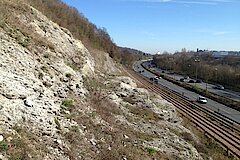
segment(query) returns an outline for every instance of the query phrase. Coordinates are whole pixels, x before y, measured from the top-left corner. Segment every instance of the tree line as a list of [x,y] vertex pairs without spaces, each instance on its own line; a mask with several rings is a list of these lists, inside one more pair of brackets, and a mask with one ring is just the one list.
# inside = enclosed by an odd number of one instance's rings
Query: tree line
[[29,4],[40,11],[46,16],[53,21],[58,24],[62,27],[66,28],[72,33],[74,37],[81,40],[88,45],[91,45],[92,47],[100,49],[109,52],[112,48],[113,50],[116,46],[112,41],[111,37],[110,37],[105,28],[100,28],[95,25],[88,20],[88,19],[84,17],[82,13],[78,12],[77,8],[71,7],[69,6],[60,0],[26,0]]
[[138,54],[132,54],[128,51],[122,50],[115,44],[105,28],[103,27],[98,27],[94,24],[89,21],[86,17],[75,8],[67,5],[63,1],[59,0],[24,0],[29,4],[40,11],[46,16],[53,21],[58,24],[62,27],[67,28],[73,35],[76,39],[80,39],[86,47],[96,48],[103,51],[107,52],[113,58],[117,61],[124,64],[131,64],[134,60],[138,59],[142,56]]
[[227,56],[220,58],[215,58],[209,53],[188,52],[184,51],[185,52],[177,52],[174,54],[170,54],[166,53],[161,55],[155,55],[153,58],[153,62],[160,68],[168,70],[195,78],[204,80],[204,81],[223,85],[228,88],[240,91],[240,57],[236,56]]

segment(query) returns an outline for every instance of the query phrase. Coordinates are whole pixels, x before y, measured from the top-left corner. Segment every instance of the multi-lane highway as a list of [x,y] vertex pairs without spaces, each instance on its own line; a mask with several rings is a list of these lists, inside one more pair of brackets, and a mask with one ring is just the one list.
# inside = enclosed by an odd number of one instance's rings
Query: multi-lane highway
[[[212,100],[210,99],[206,99],[208,100],[207,104],[202,104],[202,106],[210,109],[216,112],[218,112],[240,123],[240,112],[237,111],[219,103]],[[158,82],[160,84],[178,93],[183,95],[191,101],[196,101],[196,100],[199,95],[200,94],[195,93],[184,88],[174,84],[168,81],[163,79],[159,79]],[[133,69],[137,72],[141,73],[144,77],[149,78],[156,76],[144,69],[141,65],[142,61],[138,61],[133,65]],[[206,87],[206,84],[197,84],[200,87]],[[177,75],[173,75],[171,75],[176,77],[174,78],[178,78],[180,79],[181,77]],[[211,90],[211,89],[213,90],[211,85],[208,85],[208,89]],[[239,100],[239,99],[237,96],[236,98]]]
[[[191,85],[195,85],[199,88],[203,89],[204,91],[207,87],[207,90],[218,95],[231,99],[235,101],[240,101],[240,93],[225,89],[224,90],[220,89],[213,88],[217,85],[215,85],[203,82],[201,83],[188,83]],[[169,71],[164,71],[167,76],[171,77],[176,80],[179,80],[179,82],[181,78],[184,78],[184,76],[176,74],[167,74],[168,72]],[[152,62],[150,61],[146,61],[142,64],[145,65],[147,67]],[[156,72],[162,73],[163,70],[162,70],[158,68],[154,68]],[[185,80],[186,83],[190,80],[192,79],[187,79],[189,80]]]

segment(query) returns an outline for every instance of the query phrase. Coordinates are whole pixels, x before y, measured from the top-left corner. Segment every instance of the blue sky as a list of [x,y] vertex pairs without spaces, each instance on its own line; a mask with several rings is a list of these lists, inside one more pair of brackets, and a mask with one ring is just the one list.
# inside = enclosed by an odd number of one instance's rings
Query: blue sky
[[127,47],[138,49],[149,53],[153,53],[166,51],[171,52],[179,51],[183,48],[190,50],[202,49],[217,50],[240,50],[240,0],[62,0],[67,4],[76,8],[87,18],[92,22],[99,27],[105,27],[112,38],[117,45]]

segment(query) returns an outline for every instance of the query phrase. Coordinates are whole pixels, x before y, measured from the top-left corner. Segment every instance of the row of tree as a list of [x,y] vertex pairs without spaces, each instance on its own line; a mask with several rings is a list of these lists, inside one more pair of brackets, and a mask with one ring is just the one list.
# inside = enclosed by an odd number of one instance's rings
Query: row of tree
[[95,25],[91,23],[88,19],[83,16],[83,14],[79,13],[77,9],[73,7],[70,7],[60,0],[26,0],[28,3],[40,11],[44,14],[50,19],[61,26],[68,29],[72,33],[74,37],[79,39],[86,43],[92,47],[96,48],[101,49],[108,52],[116,47],[111,38],[107,32],[108,31],[104,28],[99,28]]
[[176,72],[185,75],[191,76],[191,77],[200,79],[217,84],[221,84],[232,89],[239,90],[240,90],[240,57],[228,56],[220,58],[216,58],[212,56],[212,55],[208,53],[186,52],[178,52],[174,54],[169,54],[155,55],[153,59],[153,62],[159,67],[163,69],[169,70],[172,72]]
[[133,54],[129,51],[123,50],[115,44],[105,28],[98,27],[92,23],[82,14],[75,8],[67,5],[60,0],[24,0],[28,3],[40,11],[44,14],[50,19],[61,26],[68,29],[72,33],[75,38],[79,39],[83,42],[86,47],[96,48],[104,51],[108,53],[111,57],[120,62],[124,64],[130,64],[134,61],[140,58],[143,54]]

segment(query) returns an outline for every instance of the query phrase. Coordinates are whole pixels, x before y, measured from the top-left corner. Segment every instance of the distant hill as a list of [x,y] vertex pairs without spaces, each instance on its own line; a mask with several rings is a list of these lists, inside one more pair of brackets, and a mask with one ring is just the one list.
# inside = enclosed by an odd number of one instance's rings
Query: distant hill
[[142,52],[142,51],[130,48],[124,47],[119,47],[119,49],[123,52],[128,52],[133,54],[144,55],[151,55],[148,53]]

